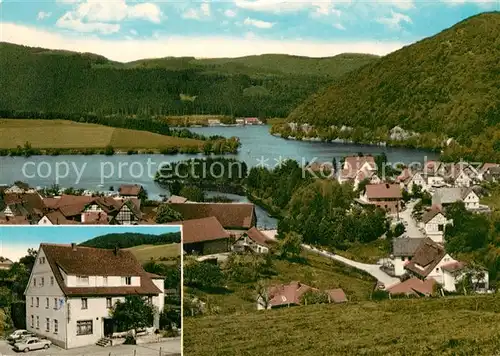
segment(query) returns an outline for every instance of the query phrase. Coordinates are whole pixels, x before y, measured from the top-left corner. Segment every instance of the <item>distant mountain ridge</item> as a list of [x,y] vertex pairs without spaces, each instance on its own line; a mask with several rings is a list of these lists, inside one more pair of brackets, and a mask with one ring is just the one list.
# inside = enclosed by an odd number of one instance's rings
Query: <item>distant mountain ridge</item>
[[0,111],[10,111],[65,113],[92,113],[98,115],[140,116],[209,114],[220,115],[247,116],[286,117],[297,105],[326,84],[350,71],[375,61],[378,57],[371,55],[345,54],[327,58],[312,58],[282,55],[266,55],[235,58],[197,59],[189,57],[153,59],[122,63],[111,61],[100,55],[21,46],[2,42],[0,46],[0,68],[5,69],[0,71],[0,86],[9,89],[0,95]]
[[113,233],[100,236],[94,238],[86,241],[80,244],[81,246],[98,248],[109,249],[114,249],[115,247],[124,248],[129,248],[142,245],[159,245],[175,243],[180,243],[181,239],[181,232],[176,232],[174,233],[169,233],[157,235],[150,234],[130,233]]

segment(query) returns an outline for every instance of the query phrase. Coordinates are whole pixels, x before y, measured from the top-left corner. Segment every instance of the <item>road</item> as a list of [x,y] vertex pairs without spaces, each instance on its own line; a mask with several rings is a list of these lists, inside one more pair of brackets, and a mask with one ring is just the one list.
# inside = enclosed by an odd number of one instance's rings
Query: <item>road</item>
[[[115,356],[181,356],[181,338],[177,337],[158,343],[134,345],[123,345],[108,347],[104,348],[96,345],[92,345],[85,347],[66,350],[53,346],[47,350],[35,351],[31,351],[26,355],[43,356]],[[13,351],[11,346],[7,344],[4,340],[0,340],[0,356],[10,356],[17,355],[17,353]]]
[[[341,256],[322,250],[316,248],[302,243],[302,247],[307,250],[321,255],[328,258],[338,261],[347,265],[366,272],[371,275],[384,285],[386,288],[392,285],[396,284],[400,282],[399,278],[395,278],[390,276],[384,272],[380,269],[380,265],[374,264],[368,264],[357,262]],[[272,239],[276,240],[276,237],[275,237],[277,230],[269,230],[265,231],[262,231],[266,236]]]
[[399,215],[400,220],[407,222],[405,226],[406,230],[405,234],[410,238],[424,238],[425,236],[419,229],[415,220],[411,215],[414,207],[418,202],[418,201],[409,202],[406,206],[406,210],[400,212]]

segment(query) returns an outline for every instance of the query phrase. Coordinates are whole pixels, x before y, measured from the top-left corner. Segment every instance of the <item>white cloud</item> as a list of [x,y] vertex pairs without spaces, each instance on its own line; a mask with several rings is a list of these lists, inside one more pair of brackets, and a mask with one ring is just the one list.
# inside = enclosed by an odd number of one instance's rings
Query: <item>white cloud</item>
[[227,17],[231,17],[231,18],[236,16],[236,12],[233,10],[229,9],[225,11],[224,10],[224,15]]
[[156,4],[150,3],[144,3],[133,5],[129,5],[123,0],[116,0],[103,2],[94,0],[87,0],[87,1],[78,5],[75,11],[78,16],[81,20],[85,20],[89,22],[119,22],[125,19],[141,19],[150,21],[156,23],[160,22],[161,13],[160,9]]
[[400,13],[394,12],[396,11],[391,10],[391,16],[389,17],[385,17],[377,19],[376,21],[387,26],[389,28],[394,30],[398,30],[401,29],[401,22],[405,22],[411,24],[412,22],[411,18],[407,15]]
[[407,10],[415,8],[414,0],[382,0],[382,4],[385,4],[393,6],[398,8],[402,10]]
[[137,36],[138,34],[138,33],[135,29],[131,29],[130,32],[132,35]]
[[235,6],[248,10],[266,12],[272,12],[276,13],[287,12],[294,12],[306,9],[314,9],[314,11],[324,12],[326,8],[330,7],[334,0],[315,0],[311,1],[301,0],[235,0]]
[[40,11],[37,16],[37,17],[38,20],[42,20],[51,16],[52,14],[53,13],[49,12]]
[[103,34],[110,34],[118,32],[120,29],[120,24],[112,24],[100,22],[85,23],[79,18],[75,16],[72,12],[68,12],[56,21],[56,26],[62,28],[84,33],[95,32],[99,32]]
[[344,30],[343,31],[347,29],[341,24],[339,23],[335,23],[337,24],[333,24],[333,28],[334,27],[340,30]]
[[475,4],[485,9],[490,8],[494,5],[498,3],[498,0],[441,0],[445,3],[452,6],[462,5],[468,3]]
[[70,4],[78,3],[82,1],[83,0],[56,0],[57,3]]
[[206,18],[211,16],[211,8],[209,3],[205,1],[199,6],[201,7],[197,8],[191,8],[185,11],[182,17],[186,19],[194,19],[199,20],[203,18]]
[[217,57],[234,57],[272,53],[281,53],[317,57],[331,56],[343,53],[369,53],[383,55],[399,49],[409,43],[397,42],[363,41],[318,41],[274,40],[226,37],[197,37],[177,36],[173,37],[163,36],[156,31],[152,39],[115,40],[103,39],[92,36],[67,33],[63,34],[17,24],[0,22],[3,32],[2,37],[3,41],[35,47],[97,53],[113,60],[125,62],[146,58],[158,58],[170,56]]
[[268,22],[260,20],[254,19],[248,17],[244,20],[244,24],[248,26],[252,26],[263,29],[267,29],[271,28],[276,24],[274,23]]

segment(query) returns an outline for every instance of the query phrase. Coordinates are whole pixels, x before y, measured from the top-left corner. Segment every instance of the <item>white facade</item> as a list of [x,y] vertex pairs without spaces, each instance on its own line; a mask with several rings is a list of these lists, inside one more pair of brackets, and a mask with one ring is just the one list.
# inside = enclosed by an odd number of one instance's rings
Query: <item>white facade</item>
[[35,189],[31,188],[30,188],[26,190],[22,188],[15,184],[10,187],[4,190],[5,194],[16,194],[31,193],[35,193],[36,191]]
[[[457,291],[456,288],[456,284],[460,282],[464,278],[466,274],[465,272],[461,272],[454,274],[447,271],[443,271],[443,278],[444,282],[443,287],[446,291],[453,292]],[[472,278],[471,276],[472,283],[477,284],[481,284],[485,287],[479,287],[477,290],[481,292],[486,292],[489,288],[489,278],[488,271],[485,270],[480,272],[482,275],[482,279],[477,273],[473,273]]]
[[391,259],[391,263],[393,264],[394,268],[394,274],[397,276],[401,276],[405,274],[406,272],[404,266],[410,262],[411,258],[412,257],[406,256],[398,256]]
[[12,211],[8,205],[4,210],[3,213],[6,217],[13,217],[15,216],[13,212]]
[[44,216],[39,220],[38,225],[42,225],[49,226],[54,224],[46,217],[48,216]]
[[434,267],[433,271],[428,274],[426,278],[427,279],[433,279],[437,282],[441,284],[442,284],[444,289],[447,290],[445,284],[444,272],[442,268],[441,267],[448,264],[452,263],[457,262],[456,260],[452,258],[449,254],[446,254],[438,264]]
[[459,174],[457,178],[455,180],[455,186],[458,187],[470,187],[471,183],[472,183],[472,179],[462,170]]
[[[124,301],[124,296],[87,296],[69,297],[65,295],[56,280],[42,248],[38,253],[25,293],[26,297],[26,320],[27,330],[48,338],[55,344],[66,349],[94,344],[100,339],[106,336],[104,326],[105,320],[110,318],[110,310],[118,300]],[[69,275],[60,270],[65,287],[113,287],[134,286],[141,287],[141,277],[137,276],[126,277],[120,276],[83,276]],[[150,298],[146,297],[159,312],[164,309],[164,279],[151,279],[161,292],[161,293]],[[159,328],[159,315],[155,315],[155,327]]]
[[438,213],[438,214],[425,224],[424,228],[427,235],[435,242],[442,243],[446,224],[448,222],[446,218],[442,213]]
[[243,251],[245,247],[247,247],[251,248],[254,252],[259,253],[268,253],[270,249],[266,246],[257,243],[251,239],[246,235],[242,235],[234,244],[232,248],[234,252],[235,251]]
[[471,191],[464,197],[463,201],[465,205],[466,209],[478,209],[479,207],[479,198],[477,194],[473,191]]
[[421,174],[417,172],[411,178],[408,184],[408,192],[411,193],[413,192],[414,186],[418,186],[417,185],[421,187],[423,191],[427,191],[428,189],[426,182],[423,178]]

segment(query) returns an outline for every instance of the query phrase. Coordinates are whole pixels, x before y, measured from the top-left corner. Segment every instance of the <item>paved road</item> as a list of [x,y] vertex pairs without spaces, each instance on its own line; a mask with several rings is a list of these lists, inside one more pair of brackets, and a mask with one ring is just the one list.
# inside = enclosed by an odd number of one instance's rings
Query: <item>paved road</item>
[[406,230],[405,234],[410,238],[424,238],[425,236],[419,229],[415,220],[411,215],[414,207],[419,201],[413,201],[415,202],[410,202],[406,205],[406,209],[398,214],[401,221],[405,221],[406,225],[405,226]]
[[[303,248],[312,252],[317,253],[323,256],[340,262],[360,270],[362,270],[370,274],[380,282],[384,284],[386,288],[392,285],[396,284],[400,282],[399,278],[395,278],[390,276],[386,273],[380,269],[380,265],[374,264],[368,264],[362,263],[355,261],[349,259],[323,250],[321,250],[309,245],[303,244],[302,246]],[[270,238],[275,240],[276,230],[270,230],[262,232]]]
[[[160,343],[156,343],[136,345],[122,345],[104,348],[96,345],[85,347],[67,350],[54,346],[47,350],[29,352],[27,355],[42,356],[110,356],[175,356],[181,356],[181,337],[169,339]],[[3,339],[0,343],[0,356],[10,356],[17,355],[7,343]]]

